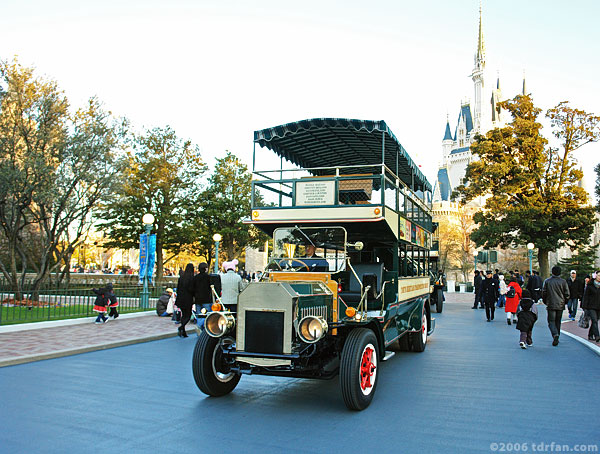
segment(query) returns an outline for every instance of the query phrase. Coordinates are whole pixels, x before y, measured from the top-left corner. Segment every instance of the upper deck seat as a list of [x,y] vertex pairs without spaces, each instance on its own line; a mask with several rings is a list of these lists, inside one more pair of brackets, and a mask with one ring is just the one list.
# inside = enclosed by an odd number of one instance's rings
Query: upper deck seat
[[[383,280],[383,263],[366,263],[354,264],[352,265],[364,287],[371,286],[367,294],[367,302],[371,302],[376,300],[377,295],[381,292],[381,288]],[[351,271],[350,273],[349,291],[340,292],[339,295],[347,304],[359,302],[361,297],[361,288],[359,282]]]

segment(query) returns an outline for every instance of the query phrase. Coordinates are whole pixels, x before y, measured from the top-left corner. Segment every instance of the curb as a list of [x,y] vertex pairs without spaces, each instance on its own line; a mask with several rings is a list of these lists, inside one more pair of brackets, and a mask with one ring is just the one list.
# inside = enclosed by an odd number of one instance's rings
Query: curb
[[[15,332],[29,330],[66,326],[91,323],[95,320],[96,316],[95,316],[51,321],[44,321],[0,326],[0,334],[3,333]],[[150,315],[156,315],[156,311],[148,311],[136,312],[121,314],[119,314],[119,319],[124,319],[133,318]]]
[[66,349],[40,354],[19,356],[4,360],[0,360],[0,368],[15,365],[44,360],[70,356],[83,353],[119,347],[169,338],[177,336],[177,332],[173,332],[139,338],[132,338],[110,343],[91,345],[70,349]]
[[598,355],[600,356],[600,347],[591,343],[588,341],[576,335],[566,331],[562,330],[561,329],[561,334],[567,335],[569,337],[577,341],[585,346],[590,349]]

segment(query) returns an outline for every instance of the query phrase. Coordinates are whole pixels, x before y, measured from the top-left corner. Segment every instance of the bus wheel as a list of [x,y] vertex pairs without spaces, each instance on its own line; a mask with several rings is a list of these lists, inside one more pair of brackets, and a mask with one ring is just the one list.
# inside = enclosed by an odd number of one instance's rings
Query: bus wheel
[[350,332],[346,340],[342,351],[340,369],[340,382],[343,398],[347,407],[352,410],[362,410],[369,406],[373,398],[377,383],[378,369],[378,344],[375,334],[370,329],[358,328]]

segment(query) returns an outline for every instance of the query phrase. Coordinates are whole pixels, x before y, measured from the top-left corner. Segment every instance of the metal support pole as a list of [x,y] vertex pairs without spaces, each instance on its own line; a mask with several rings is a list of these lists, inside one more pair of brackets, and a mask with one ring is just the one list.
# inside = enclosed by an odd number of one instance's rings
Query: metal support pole
[[529,260],[529,268],[530,276],[532,273],[532,266],[533,250],[531,249],[528,250]]
[[140,304],[141,308],[145,309],[149,307],[149,298],[148,277],[149,246],[150,240],[149,236],[151,231],[152,225],[150,224],[145,224],[145,232],[147,236],[147,241],[145,263],[145,273],[143,277],[143,287]]
[[217,274],[218,274],[218,270],[219,252],[219,241],[215,241],[215,260],[214,273]]

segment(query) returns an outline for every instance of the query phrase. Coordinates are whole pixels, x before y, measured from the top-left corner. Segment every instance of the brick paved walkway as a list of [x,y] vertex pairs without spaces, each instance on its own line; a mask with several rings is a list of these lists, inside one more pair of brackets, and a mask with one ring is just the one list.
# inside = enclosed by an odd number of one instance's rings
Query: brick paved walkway
[[[159,317],[154,313],[144,313],[140,314],[128,314],[100,325],[93,324],[94,317],[85,322],[66,326],[47,327],[10,332],[0,332],[0,367],[98,350],[171,337],[176,336],[178,326],[173,324],[169,317]],[[195,325],[187,325],[188,334],[193,334]]]

